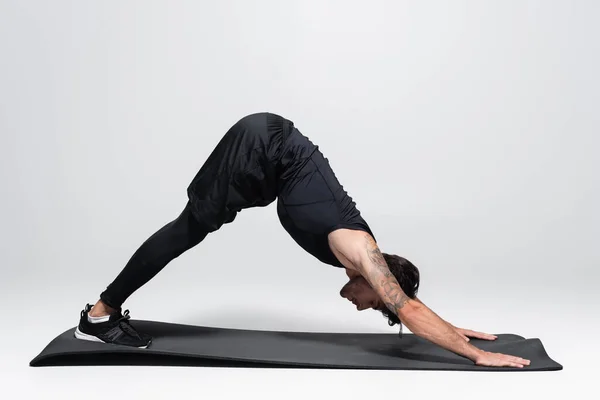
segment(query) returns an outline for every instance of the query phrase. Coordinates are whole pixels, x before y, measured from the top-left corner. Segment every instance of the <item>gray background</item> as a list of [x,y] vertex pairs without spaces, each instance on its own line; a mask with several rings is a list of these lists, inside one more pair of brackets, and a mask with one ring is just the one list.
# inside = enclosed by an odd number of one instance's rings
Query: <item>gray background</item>
[[[492,398],[582,395],[589,387],[597,351],[598,310],[599,168],[599,1],[418,1],[0,1],[0,152],[2,183],[1,348],[1,373],[14,397],[105,398],[107,389],[129,398],[189,395],[287,397],[431,396]],[[404,255],[420,267],[422,275],[421,299],[436,312],[458,326],[495,333],[512,333],[541,338],[551,356],[566,367],[562,372],[514,374],[95,367],[32,369],[26,365],[55,335],[76,324],[81,307],[95,300],[145,238],[179,214],[187,199],[184,189],[225,131],[243,115],[266,110],[284,115],[319,146],[376,234],[383,250]],[[296,245],[279,224],[274,206],[249,210],[173,262],[125,304],[135,318],[214,326],[277,330],[352,332],[395,332],[376,311],[358,312],[337,294],[345,280],[344,271],[320,264]]]

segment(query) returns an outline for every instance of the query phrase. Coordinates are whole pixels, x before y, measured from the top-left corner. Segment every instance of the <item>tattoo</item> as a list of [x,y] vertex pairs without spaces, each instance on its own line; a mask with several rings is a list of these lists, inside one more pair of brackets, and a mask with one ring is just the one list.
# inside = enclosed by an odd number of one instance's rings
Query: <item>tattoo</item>
[[375,268],[372,277],[372,284],[375,291],[384,293],[383,301],[388,309],[397,315],[400,308],[401,310],[410,298],[404,292],[391,272],[379,248],[370,235],[365,235],[366,248],[369,259]]

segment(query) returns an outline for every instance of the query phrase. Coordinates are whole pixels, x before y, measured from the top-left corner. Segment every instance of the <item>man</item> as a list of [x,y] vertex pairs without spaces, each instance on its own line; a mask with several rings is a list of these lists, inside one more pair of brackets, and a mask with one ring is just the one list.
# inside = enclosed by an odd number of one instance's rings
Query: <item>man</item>
[[469,336],[494,341],[493,335],[457,328],[441,319],[415,296],[420,282],[418,269],[403,257],[382,253],[369,226],[362,217],[354,202],[338,181],[327,160],[315,145],[295,127],[292,121],[271,113],[258,113],[244,117],[229,129],[193,179],[187,190],[188,202],[178,218],[167,224],[147,239],[133,255],[122,271],[100,296],[100,300],[92,307],[88,304],[81,313],[80,322],[75,332],[76,338],[145,348],[152,342],[149,336],[136,330],[129,322],[129,311],[121,312],[121,306],[129,296],[152,278],[169,262],[202,241],[209,233],[234,220],[239,211],[252,207],[264,207],[277,199],[277,213],[284,228],[301,247],[324,263],[344,269],[349,279],[340,292],[341,296],[353,302],[359,311],[370,308],[380,311],[388,318],[390,325],[403,323],[414,333],[442,347],[472,360],[478,365],[523,367],[530,364],[529,360],[502,354],[482,351],[469,343]]

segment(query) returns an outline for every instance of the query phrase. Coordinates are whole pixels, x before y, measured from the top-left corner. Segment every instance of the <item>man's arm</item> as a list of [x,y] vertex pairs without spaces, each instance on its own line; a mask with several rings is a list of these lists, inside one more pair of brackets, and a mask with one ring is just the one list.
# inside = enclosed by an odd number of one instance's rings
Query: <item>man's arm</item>
[[[433,311],[426,306],[416,295],[413,299],[415,301],[420,304],[418,305],[421,307],[423,307],[428,308],[432,313]],[[457,327],[456,327],[448,321],[445,320],[438,316],[438,318],[442,319],[442,320],[455,329],[457,329]]]
[[[467,329],[460,328],[455,326],[448,321],[444,321],[449,325],[466,341],[470,341],[470,337],[474,338],[486,340],[493,340],[498,339],[496,335],[486,333]],[[422,306],[426,307],[419,298],[415,296],[413,300],[419,302]]]
[[401,288],[396,279],[390,271],[380,250],[370,234],[353,230],[352,232],[334,232],[330,237],[330,243],[335,250],[343,255],[350,263],[349,267],[361,273],[389,309],[396,314],[411,332],[432,342],[446,349],[469,359],[475,362],[481,350],[464,340],[451,325],[444,321],[425,305],[408,297]]
[[[469,341],[469,338],[461,333],[459,329],[448,321],[444,320],[441,317],[437,316],[441,319],[454,329],[464,340]],[[434,312],[426,306],[416,295],[413,300],[419,303],[421,307],[425,307],[429,309],[430,312]]]

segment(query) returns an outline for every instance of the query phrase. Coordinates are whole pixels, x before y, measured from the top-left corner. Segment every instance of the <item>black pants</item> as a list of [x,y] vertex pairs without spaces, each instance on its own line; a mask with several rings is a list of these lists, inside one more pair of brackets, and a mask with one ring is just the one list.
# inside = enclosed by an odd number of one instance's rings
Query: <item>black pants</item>
[[145,241],[133,255],[124,268],[116,278],[100,296],[101,300],[110,307],[119,309],[125,300],[134,292],[150,280],[171,261],[200,242],[207,236],[208,232],[200,226],[192,214],[189,200],[182,213],[174,220],[165,225]]
[[[293,127],[293,122],[274,114],[266,113],[258,113],[244,117],[228,130],[193,179],[187,190],[189,200],[179,217],[164,226],[145,241],[133,255],[122,271],[100,296],[101,300],[110,307],[118,309],[128,297],[157,274],[172,260],[199,243],[211,232],[218,230],[223,224],[232,222],[242,209],[266,206],[277,198],[280,174],[283,170],[281,160],[285,149],[283,145]],[[288,156],[292,161],[297,158]]]

